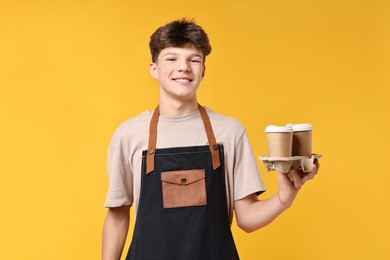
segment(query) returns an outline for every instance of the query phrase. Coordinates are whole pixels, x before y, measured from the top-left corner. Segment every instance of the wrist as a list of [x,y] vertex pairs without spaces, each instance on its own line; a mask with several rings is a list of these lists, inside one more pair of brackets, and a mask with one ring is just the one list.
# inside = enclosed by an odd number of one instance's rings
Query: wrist
[[278,207],[283,211],[286,210],[292,206],[294,199],[295,198],[287,198],[280,191],[277,193],[278,205],[279,203]]

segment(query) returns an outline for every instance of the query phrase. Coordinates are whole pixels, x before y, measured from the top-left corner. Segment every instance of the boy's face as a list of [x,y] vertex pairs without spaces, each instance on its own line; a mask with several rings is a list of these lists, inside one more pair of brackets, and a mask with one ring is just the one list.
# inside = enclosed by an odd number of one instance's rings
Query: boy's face
[[152,77],[159,81],[160,89],[160,98],[164,98],[180,100],[187,100],[196,98],[196,92],[204,76],[205,69],[203,53],[190,45],[186,47],[170,47],[163,49],[160,53],[156,62],[151,64],[149,67]]

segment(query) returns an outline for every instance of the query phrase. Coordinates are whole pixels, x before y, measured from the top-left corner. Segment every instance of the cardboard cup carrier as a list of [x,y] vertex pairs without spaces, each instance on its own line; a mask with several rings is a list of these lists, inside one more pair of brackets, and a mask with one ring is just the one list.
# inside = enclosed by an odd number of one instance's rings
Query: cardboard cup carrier
[[284,126],[268,125],[265,130],[267,140],[268,156],[260,156],[259,158],[264,164],[268,172],[276,170],[276,171],[284,173],[288,172],[291,169],[301,170],[305,172],[309,172],[311,167],[315,160],[321,158],[322,156],[318,154],[312,154],[312,124],[288,124]]

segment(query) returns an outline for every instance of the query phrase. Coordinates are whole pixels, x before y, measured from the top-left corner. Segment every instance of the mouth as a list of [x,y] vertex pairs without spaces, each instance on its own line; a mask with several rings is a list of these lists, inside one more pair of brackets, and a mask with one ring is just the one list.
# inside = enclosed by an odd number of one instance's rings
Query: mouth
[[176,82],[185,83],[191,82],[194,80],[190,78],[186,78],[186,77],[184,78],[172,78],[172,80]]

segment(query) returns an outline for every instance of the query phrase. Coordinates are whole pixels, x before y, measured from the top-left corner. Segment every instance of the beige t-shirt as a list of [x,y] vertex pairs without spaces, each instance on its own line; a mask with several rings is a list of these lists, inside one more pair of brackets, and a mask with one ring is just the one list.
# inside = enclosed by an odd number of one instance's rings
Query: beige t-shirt
[[[134,204],[136,214],[140,195],[142,151],[147,149],[148,143],[149,125],[152,114],[150,111],[146,111],[131,119],[126,121],[119,126],[113,136],[108,149],[108,167],[109,187],[104,207],[117,207]],[[245,130],[241,123],[232,118],[218,114],[206,107],[217,142],[224,145],[227,200],[229,220],[232,221],[234,201],[241,199],[252,193],[260,193],[266,190],[259,173],[256,161]],[[184,116],[169,117],[159,116],[156,148],[178,147],[200,145],[207,145],[208,141],[199,110]]]

